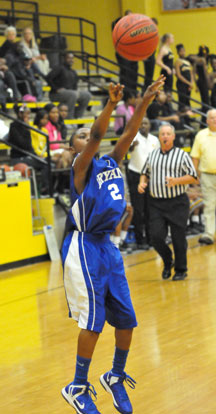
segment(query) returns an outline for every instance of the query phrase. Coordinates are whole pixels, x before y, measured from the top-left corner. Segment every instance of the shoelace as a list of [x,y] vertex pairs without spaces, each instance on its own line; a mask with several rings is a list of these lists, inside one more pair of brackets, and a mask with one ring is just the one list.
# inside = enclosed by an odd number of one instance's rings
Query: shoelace
[[97,394],[95,389],[93,385],[89,383],[88,382],[87,387],[85,392],[89,393],[89,394],[93,401],[96,401],[97,399]]
[[127,374],[125,373],[127,372],[124,372],[123,381],[125,380],[125,381],[130,388],[135,389],[135,387],[136,381],[131,377]]

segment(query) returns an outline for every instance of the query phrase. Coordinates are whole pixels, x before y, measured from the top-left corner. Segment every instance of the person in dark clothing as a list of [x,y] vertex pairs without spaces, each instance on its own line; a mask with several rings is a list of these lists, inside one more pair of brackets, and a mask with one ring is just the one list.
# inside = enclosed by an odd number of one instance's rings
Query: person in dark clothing
[[0,96],[1,98],[1,102],[3,101],[5,105],[8,96],[7,95],[7,90],[9,87],[12,91],[12,96],[9,98],[13,101],[16,102],[19,100],[21,100],[21,96],[19,91],[18,91],[16,79],[13,73],[8,67],[6,63],[6,59],[4,58],[0,58],[0,74],[1,84],[2,84]]
[[161,44],[158,55],[157,54],[156,62],[161,68],[161,74],[163,74],[166,78],[164,86],[164,90],[166,91],[168,90],[172,90],[173,84],[173,62],[174,56],[171,47],[174,41],[174,37],[171,33],[167,33],[162,36],[161,40]]
[[66,104],[62,103],[61,102],[58,106],[59,112],[59,119],[58,123],[59,125],[62,138],[62,140],[66,140],[67,136],[67,128],[64,122],[64,121],[68,116],[68,106]]
[[[119,83],[124,85],[126,88],[132,92],[136,92],[136,88],[138,73],[138,62],[128,60],[123,57],[116,52],[115,55],[116,55],[116,59],[118,63],[119,67]],[[112,22],[112,32],[115,26],[121,18],[120,16],[119,18],[118,18]],[[124,15],[126,16],[127,15],[132,14],[132,10],[126,10]]]
[[[195,72],[196,78],[195,80],[200,93],[201,101],[202,105],[201,110],[205,115],[209,108],[205,105],[210,105],[209,94],[209,78],[207,64],[208,66],[209,53],[209,49],[207,46],[201,45],[203,46],[199,46],[199,50],[197,55],[190,54],[188,57],[189,61],[193,63]],[[206,117],[204,114],[202,117],[202,122],[206,124]]]
[[27,151],[34,156],[38,155],[34,151],[32,145],[31,135],[30,131],[27,126],[17,121],[19,120],[27,124],[29,123],[30,110],[24,105],[22,106],[15,106],[15,111],[17,114],[18,120],[11,123],[9,133],[8,142],[12,144],[16,145],[17,148],[11,148],[11,153],[10,153],[13,165],[17,163],[24,163],[36,170],[41,172],[41,184],[40,182],[41,193],[47,193],[48,187],[48,173],[47,164],[40,162],[39,158],[32,158],[31,155],[24,154],[20,149]]
[[[70,119],[79,118],[83,116],[84,112],[88,105],[91,95],[88,91],[78,91],[78,76],[76,71],[72,69],[74,58],[73,54],[68,51],[65,55],[64,63],[55,67],[47,76],[47,83],[51,86],[50,99],[53,101],[59,101],[60,103],[64,103],[68,105],[68,114]],[[75,106],[77,102],[78,106]]]
[[[143,88],[143,90],[144,92],[147,88],[153,81],[154,72],[156,59],[155,58],[155,51],[153,54],[143,61],[145,74],[145,80]],[[158,26],[158,21],[157,19],[153,17],[152,19],[154,23]]]
[[[159,134],[160,148],[156,149],[150,153],[142,169],[138,191],[143,194],[148,184],[149,188],[150,234],[152,244],[155,249],[163,260],[164,266],[161,278],[166,279],[170,278],[172,266],[175,266],[175,274],[172,280],[176,281],[183,280],[187,277],[187,250],[186,229],[189,212],[189,200],[186,192],[187,184],[197,184],[197,174],[189,155],[181,149],[174,147],[175,131],[171,123],[160,127]],[[166,243],[166,239],[168,230],[168,226],[170,226],[175,257],[175,262],[173,259],[172,252]]]
[[20,52],[19,48],[19,44],[16,40],[16,36],[17,32],[16,33],[16,28],[12,26],[8,26],[10,27],[7,27],[4,34],[5,34],[6,39],[5,41],[0,48],[0,56],[1,58],[5,58],[8,66],[11,67],[12,64],[19,58]]
[[[209,100],[208,85],[208,76],[207,63],[209,52],[209,48],[206,46],[200,46],[199,49],[198,57],[201,58],[196,63],[197,83],[199,90],[202,102],[203,103],[208,105],[210,104]],[[206,108],[204,104],[201,110],[205,113],[207,112],[208,108]]]
[[16,78],[19,82],[19,86],[20,92],[24,95],[29,94],[37,98],[38,101],[42,101],[43,98],[42,81],[36,77],[36,75],[32,61],[28,56],[22,56],[11,68]]
[[157,96],[155,100],[151,103],[147,110],[147,115],[150,121],[152,126],[151,130],[157,130],[161,124],[162,125],[165,122],[169,122],[173,124],[179,130],[181,126],[180,121],[180,117],[172,107],[167,101],[167,96],[165,92],[164,91],[160,91]]
[[[186,55],[184,45],[179,43],[176,47],[178,55],[178,59],[176,60],[175,67],[177,79],[176,85],[178,92],[179,109],[180,109],[186,105],[186,106],[190,106],[190,97],[191,91],[193,87],[194,79],[193,73],[193,69],[190,63],[186,58],[185,55]],[[187,96],[185,96],[181,95],[183,94]]]
[[210,64],[211,62],[212,71],[209,75],[209,85],[211,92],[211,99],[210,97],[211,103],[211,107],[212,105],[215,109],[216,107],[216,55],[211,55]]

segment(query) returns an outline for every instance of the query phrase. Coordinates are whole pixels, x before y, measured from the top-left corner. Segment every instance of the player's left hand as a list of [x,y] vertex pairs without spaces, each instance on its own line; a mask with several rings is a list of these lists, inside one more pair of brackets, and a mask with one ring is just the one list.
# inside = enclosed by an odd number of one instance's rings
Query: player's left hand
[[169,189],[170,188],[176,185],[176,178],[174,177],[166,177],[165,179],[166,185]]
[[164,85],[166,77],[164,75],[160,75],[158,79],[149,86],[148,87],[145,92],[143,98],[149,101],[150,101],[159,93],[159,89]]
[[109,97],[111,102],[114,103],[118,103],[122,98],[123,94],[123,90],[124,86],[119,84],[115,85],[112,83],[110,83],[109,88]]

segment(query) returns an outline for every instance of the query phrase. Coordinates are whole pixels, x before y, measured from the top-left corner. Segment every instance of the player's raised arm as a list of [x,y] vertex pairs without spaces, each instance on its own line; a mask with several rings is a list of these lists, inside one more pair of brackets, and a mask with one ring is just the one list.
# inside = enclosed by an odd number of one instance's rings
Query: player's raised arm
[[141,101],[137,106],[135,111],[132,117],[127,124],[123,133],[119,139],[113,150],[109,155],[116,160],[117,164],[121,161],[127,152],[134,138],[138,131],[141,122],[146,112],[148,106],[158,92],[160,88],[164,85],[165,78],[162,74],[154,83],[147,88]]
[[90,138],[87,144],[77,159],[74,166],[74,183],[76,188],[78,192],[82,192],[85,186],[86,176],[90,165],[93,158],[98,151],[100,143],[105,134],[108,127],[111,114],[116,105],[122,98],[122,94],[123,86],[119,84],[115,85],[112,82],[109,86],[109,99],[105,107],[99,116],[95,121],[91,129],[90,134]]

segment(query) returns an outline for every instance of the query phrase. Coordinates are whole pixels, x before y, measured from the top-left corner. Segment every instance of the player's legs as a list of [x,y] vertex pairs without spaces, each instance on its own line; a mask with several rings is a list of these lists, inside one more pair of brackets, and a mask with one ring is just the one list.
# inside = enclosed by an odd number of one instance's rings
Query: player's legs
[[77,354],[84,358],[91,358],[93,354],[97,341],[99,337],[99,333],[87,330],[81,329],[80,333],[79,333],[77,350]]
[[124,380],[131,388],[135,388],[135,381],[129,376],[124,371],[132,338],[133,329],[115,329],[116,345],[114,355],[112,369],[104,374],[100,376],[100,381],[102,385],[107,392],[111,394],[113,401],[114,406],[120,413],[125,414],[131,414],[133,410],[132,406],[127,393],[124,386]]
[[112,263],[109,280],[109,287],[106,299],[106,319],[111,325],[115,327],[115,348],[112,369],[100,376],[100,381],[105,390],[110,393],[113,399],[113,403],[116,409],[123,414],[128,414],[132,413],[132,407],[124,386],[125,381],[131,388],[135,388],[135,381],[125,373],[125,367],[131,342],[132,338],[133,328],[137,325],[136,318],[131,299],[127,280],[124,271],[123,262],[119,252],[116,248],[111,254],[111,263]]
[[88,381],[88,373],[91,361],[92,356],[100,333],[82,329],[79,334],[78,341],[76,362],[76,366],[75,375],[73,381],[66,386],[62,390],[62,394],[65,399],[78,413],[83,414],[100,414],[92,400],[91,395],[92,393],[96,399],[96,392],[94,388]]
[[[92,242],[93,236],[87,235],[74,231],[65,240],[62,250],[62,256],[64,268],[64,282],[70,315],[77,321],[81,330],[79,334],[78,341],[75,376],[72,382],[62,389],[62,394],[66,401],[81,414],[99,414],[97,409],[91,398],[91,394],[96,395],[94,388],[88,383],[88,373],[91,360],[100,332],[102,331],[105,320],[105,312],[104,297],[106,277],[98,277],[101,273],[101,261],[102,253],[99,249],[103,249],[103,242],[102,238],[98,241]],[[102,262],[107,270],[108,266],[105,259]],[[92,260],[93,256],[96,259],[94,264]]]
[[131,344],[132,338],[133,329],[117,329],[116,327],[115,332],[115,341],[116,347],[117,347],[123,350],[129,350]]

